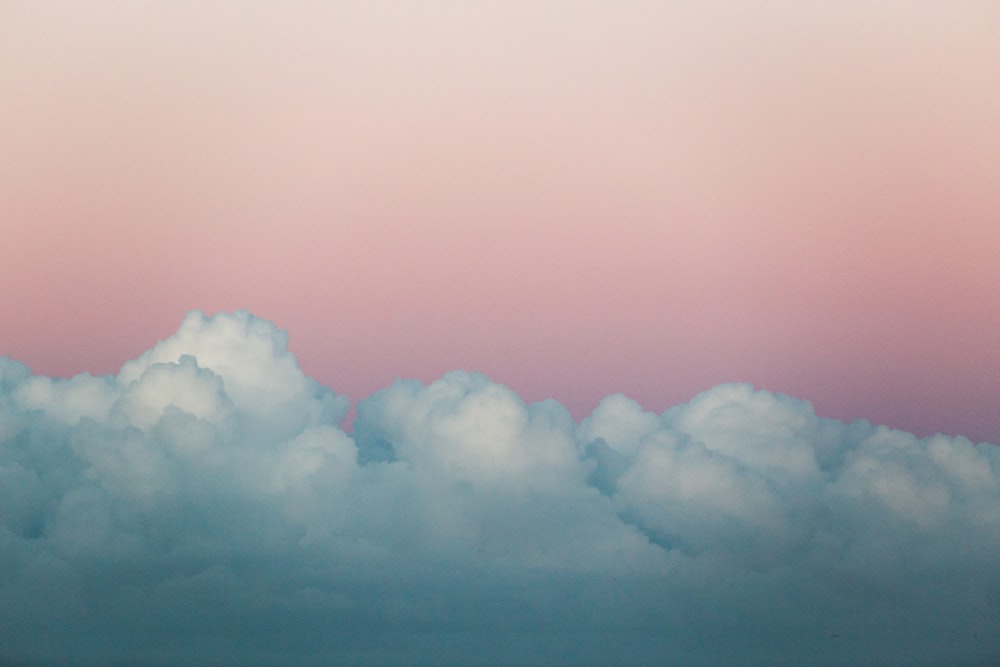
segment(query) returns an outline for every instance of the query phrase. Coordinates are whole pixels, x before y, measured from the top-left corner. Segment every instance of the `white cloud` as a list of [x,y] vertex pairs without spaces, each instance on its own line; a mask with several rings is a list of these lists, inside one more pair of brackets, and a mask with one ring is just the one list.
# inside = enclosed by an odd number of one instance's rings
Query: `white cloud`
[[83,373],[68,380],[51,378],[43,376],[32,376],[19,384],[12,398],[18,408],[25,411],[38,410],[45,412],[57,421],[76,426],[82,418],[104,420],[117,399],[115,388],[108,378],[95,378]]
[[249,314],[190,314],[177,333],[109,377],[47,378],[0,358],[0,626],[5,630],[0,659],[151,660],[163,662],[359,663],[476,662],[613,664],[791,662],[965,663],[999,657],[1000,587],[994,568],[1000,554],[1000,448],[942,436],[925,439],[862,422],[846,424],[817,417],[808,403],[741,385],[722,385],[657,416],[622,395],[609,396],[578,425],[558,402],[528,403],[479,374],[454,372],[429,385],[401,380],[360,402],[353,436],[339,428],[347,402],[301,372],[282,332]]

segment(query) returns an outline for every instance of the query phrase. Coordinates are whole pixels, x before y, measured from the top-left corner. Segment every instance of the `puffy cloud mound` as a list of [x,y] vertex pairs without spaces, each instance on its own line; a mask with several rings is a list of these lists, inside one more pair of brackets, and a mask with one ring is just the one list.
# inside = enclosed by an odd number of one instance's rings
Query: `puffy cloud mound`
[[10,359],[0,359],[0,662],[80,664],[111,660],[165,664],[864,664],[972,664],[1000,658],[1000,448],[959,438],[921,438],[861,421],[848,424],[816,417],[809,403],[739,385],[722,385],[657,416],[622,395],[609,396],[578,425],[556,401],[527,405],[512,391],[477,374],[454,372],[429,385],[401,380],[360,402],[351,436],[340,428],[348,403],[301,372],[281,330],[246,313],[205,316],[196,312],[175,333],[110,377],[47,378]]

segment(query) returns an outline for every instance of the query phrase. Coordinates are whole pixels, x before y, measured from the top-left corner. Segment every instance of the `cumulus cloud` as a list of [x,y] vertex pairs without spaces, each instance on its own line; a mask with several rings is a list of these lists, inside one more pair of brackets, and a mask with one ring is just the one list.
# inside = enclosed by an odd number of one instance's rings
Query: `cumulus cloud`
[[967,663],[1000,658],[1000,577],[1000,448],[944,436],[922,439],[862,421],[847,424],[817,417],[809,403],[742,385],[722,385],[657,415],[621,395],[609,396],[579,424],[554,400],[527,405],[514,392],[478,374],[455,371],[430,384],[401,380],[359,402],[351,435],[340,428],[348,402],[301,372],[281,330],[245,312],[211,316],[188,314],[177,332],[109,377],[48,378],[11,359],[0,359],[0,660],[39,663],[120,660],[156,663],[554,664]]

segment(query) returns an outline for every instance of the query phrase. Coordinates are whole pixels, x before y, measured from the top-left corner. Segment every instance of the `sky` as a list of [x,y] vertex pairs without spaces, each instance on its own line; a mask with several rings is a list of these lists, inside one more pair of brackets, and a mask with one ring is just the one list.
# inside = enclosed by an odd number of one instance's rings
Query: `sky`
[[533,400],[558,399],[581,419],[608,393],[622,392],[659,411],[720,383],[737,381],[811,400],[824,417],[868,419],[928,436],[938,432],[998,443],[1000,382],[1000,230],[1000,87],[1000,13],[994,3],[837,2],[220,2],[3,2],[0,6],[0,225],[2,231],[0,351],[45,374],[110,373],[175,330],[185,313],[248,310],[290,332],[292,347],[309,373],[357,401],[399,377],[429,382],[454,369],[482,372]]
[[1000,10],[994,2],[436,2],[0,2],[0,542],[1,660],[120,659],[180,664],[200,661],[405,664],[408,657],[462,664],[496,653],[512,664],[724,663],[932,661],[996,658],[1000,596],[987,565],[997,560],[1000,374]]

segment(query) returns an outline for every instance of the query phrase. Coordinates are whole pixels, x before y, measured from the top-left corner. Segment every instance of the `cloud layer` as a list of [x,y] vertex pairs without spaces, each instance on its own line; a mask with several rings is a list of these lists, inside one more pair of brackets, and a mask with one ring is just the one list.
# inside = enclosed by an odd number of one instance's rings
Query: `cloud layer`
[[1000,658],[1000,578],[1000,448],[942,436],[924,439],[861,421],[849,424],[817,417],[809,403],[739,385],[720,385],[658,416],[622,395],[609,396],[579,424],[554,400],[527,405],[512,391],[478,374],[456,371],[429,385],[401,380],[359,402],[351,435],[339,427],[349,403],[301,372],[281,330],[247,313],[204,315],[194,311],[176,333],[110,376],[57,379],[36,375],[15,360],[0,360],[0,660],[35,662],[110,660],[181,663],[532,664],[908,663],[961,664]]

